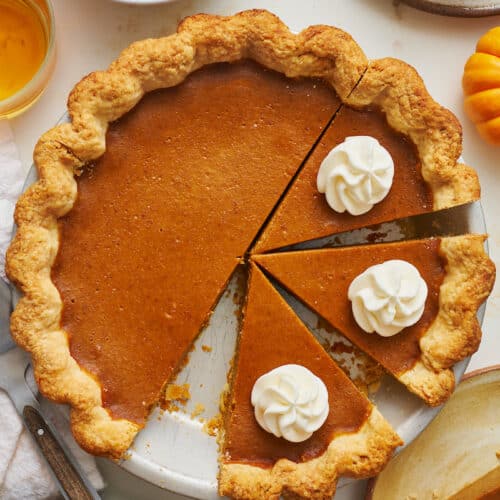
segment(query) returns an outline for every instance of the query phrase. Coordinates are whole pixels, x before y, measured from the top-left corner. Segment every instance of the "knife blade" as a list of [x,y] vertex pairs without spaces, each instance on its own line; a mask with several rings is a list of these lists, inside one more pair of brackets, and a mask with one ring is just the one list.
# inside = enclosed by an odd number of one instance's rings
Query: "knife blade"
[[42,415],[39,404],[26,382],[26,372],[29,366],[30,358],[28,354],[17,347],[10,336],[9,321],[11,309],[11,289],[0,277],[0,387],[6,391],[20,415],[25,426],[38,446],[38,450],[47,463],[63,497],[69,500],[99,500],[100,496],[80,469],[78,464],[52,426]]

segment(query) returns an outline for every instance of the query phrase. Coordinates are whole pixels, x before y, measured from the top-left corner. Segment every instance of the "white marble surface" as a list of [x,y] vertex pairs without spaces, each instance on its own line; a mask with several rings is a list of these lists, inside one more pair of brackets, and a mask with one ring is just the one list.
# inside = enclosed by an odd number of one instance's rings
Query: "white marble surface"
[[[500,261],[500,149],[483,143],[463,113],[461,83],[463,66],[469,54],[473,52],[477,40],[484,31],[500,23],[500,17],[477,19],[444,18],[417,11],[403,5],[394,6],[392,0],[311,0],[307,1],[287,0],[182,0],[162,5],[134,6],[103,0],[53,0],[56,16],[58,57],[55,72],[47,90],[38,103],[23,115],[11,121],[24,167],[27,172],[31,164],[32,151],[37,138],[57,121],[65,110],[66,97],[73,86],[81,77],[93,70],[105,68],[121,50],[134,40],[170,34],[182,17],[199,12],[226,14],[253,7],[266,8],[276,13],[294,30],[299,30],[308,25],[321,23],[334,25],[349,31],[371,58],[390,56],[400,58],[415,66],[424,79],[430,92],[436,100],[451,109],[461,120],[464,130],[464,158],[479,171],[482,187],[482,198],[490,240],[490,252],[497,265]],[[168,499],[181,498],[143,482],[118,469],[114,464],[103,460],[100,464],[109,485],[103,496],[107,499],[126,499],[131,498]],[[484,334],[480,350],[473,356],[469,370],[500,363],[500,286],[496,286],[489,300],[483,328]],[[362,486],[336,496],[351,499],[363,498]]]

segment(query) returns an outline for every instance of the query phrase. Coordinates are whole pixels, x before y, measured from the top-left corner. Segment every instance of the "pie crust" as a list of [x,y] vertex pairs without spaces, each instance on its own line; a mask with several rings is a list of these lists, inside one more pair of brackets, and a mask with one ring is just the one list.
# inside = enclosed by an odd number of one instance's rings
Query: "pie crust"
[[129,447],[140,426],[125,419],[113,419],[103,406],[100,387],[96,380],[79,366],[70,353],[67,333],[60,328],[62,304],[59,294],[51,280],[51,268],[58,251],[59,241],[57,219],[70,211],[77,196],[77,185],[74,177],[84,165],[101,156],[105,150],[105,134],[109,123],[117,119],[133,108],[146,92],[179,84],[190,73],[204,65],[250,58],[289,77],[310,77],[321,78],[332,86],[341,99],[346,98],[367,67],[367,61],[362,51],[347,33],[328,26],[311,26],[295,36],[276,16],[266,11],[252,10],[228,17],[211,16],[202,14],[190,17],[180,23],[176,34],[165,38],[145,40],[131,44],[106,71],[91,73],[76,86],[69,96],[68,109],[72,121],[53,128],[42,136],[35,147],[34,158],[40,179],[18,200],[15,215],[18,231],[8,251],[6,268],[8,275],[24,294],[11,317],[12,334],[17,343],[31,353],[37,382],[42,393],[51,399],[71,406],[71,425],[75,438],[85,449],[94,454],[120,458]]
[[440,252],[446,261],[446,274],[439,293],[439,312],[431,326],[420,339],[420,346],[422,359],[416,363],[414,367],[398,377],[402,383],[432,406],[444,403],[453,392],[455,381],[452,366],[475,352],[479,347],[482,333],[476,312],[492,290],[495,279],[495,266],[484,250],[485,234],[441,238]]
[[399,444],[391,427],[374,406],[369,418],[356,433],[340,435],[334,438],[324,453],[318,457],[307,462],[297,463],[284,459],[278,460],[270,470],[250,465],[237,463],[221,464],[219,491],[223,495],[250,500],[278,499],[281,493],[286,493],[296,498],[331,498],[335,492],[336,483],[339,476],[369,477],[377,474],[386,462],[394,447]]

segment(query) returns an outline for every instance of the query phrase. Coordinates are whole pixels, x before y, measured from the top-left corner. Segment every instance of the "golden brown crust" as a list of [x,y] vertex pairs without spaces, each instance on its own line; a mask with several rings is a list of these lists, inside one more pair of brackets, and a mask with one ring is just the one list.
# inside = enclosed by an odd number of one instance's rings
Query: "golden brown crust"
[[112,420],[108,413],[102,408],[100,387],[93,378],[82,370],[70,355],[67,334],[58,326],[62,305],[58,292],[50,279],[50,269],[57,253],[58,243],[57,217],[62,215],[70,209],[76,195],[76,185],[72,172],[82,163],[57,141],[47,141],[35,150],[35,160],[39,168],[40,181],[30,187],[18,202],[15,215],[18,231],[8,251],[6,269],[8,275],[24,294],[11,317],[11,331],[16,342],[31,353],[37,382],[42,393],[54,401],[72,404],[71,420],[73,432],[81,444],[94,454],[107,453],[117,459],[125,444],[131,441],[140,427],[126,420]]
[[433,209],[438,210],[474,201],[480,198],[480,187],[477,175],[472,168],[458,162],[462,148],[462,132],[460,123],[452,113],[435,102],[427,91],[422,80],[414,68],[400,60],[389,58],[371,61],[367,70],[354,90],[344,102],[354,107],[376,106],[385,113],[389,124],[396,130],[410,137],[417,147],[422,165],[422,176],[433,192]]
[[440,253],[445,260],[446,273],[439,294],[439,310],[436,318],[420,340],[421,359],[415,366],[398,377],[410,390],[420,396],[431,406],[440,405],[448,399],[454,388],[454,376],[451,367],[476,351],[481,339],[481,330],[477,317],[477,312],[492,290],[495,279],[495,266],[484,250],[485,235],[466,235],[461,236],[441,238]]
[[409,390],[424,400],[430,406],[438,406],[444,403],[451,395],[455,386],[455,379],[453,371],[449,369],[443,370],[436,372],[430,368],[419,359],[412,368],[398,375],[398,380],[404,384]]
[[51,268],[59,246],[57,220],[72,208],[77,192],[74,175],[84,164],[101,156],[105,149],[105,135],[108,125],[128,111],[150,90],[178,85],[191,72],[206,64],[251,57],[266,66],[290,76],[319,77],[329,82],[342,99],[347,96],[366,68],[367,62],[361,50],[348,34],[331,27],[313,26],[294,36],[276,16],[264,11],[253,10],[228,17],[200,15],[185,19],[179,26],[177,34],[156,40],[146,40],[134,43],[106,70],[90,74],[79,83],[70,94],[68,105],[71,122],[58,126],[44,134],[36,146],[34,156],[40,180],[27,191],[18,202],[15,219],[19,229],[7,255],[7,273],[24,294],[12,317],[12,332],[16,341],[32,354],[36,375],[41,391],[53,400],[70,404],[73,431],[79,443],[91,453],[119,457],[127,450],[140,426],[126,420],[112,419],[102,405],[101,392],[98,382],[79,367],[70,354],[67,335],[60,327],[61,299],[50,278]]
[[439,302],[439,313],[432,325],[420,340],[420,346],[424,363],[436,370],[441,370],[450,367],[458,361],[474,353],[478,348],[481,338],[481,331],[477,316],[477,310],[486,299],[492,290],[495,279],[495,266],[484,250],[485,235],[466,235],[454,237],[443,238],[440,247],[440,253],[446,260],[446,275],[440,289]]
[[455,382],[452,366],[476,351],[481,339],[481,331],[477,316],[478,309],[491,292],[495,278],[495,266],[484,250],[485,235],[470,235],[441,238],[439,252],[446,262],[445,267],[446,273],[439,292],[439,310],[437,316],[429,328],[420,339],[421,358],[410,370],[398,375],[398,379],[412,391],[433,407],[445,402],[454,390]]
[[307,462],[297,463],[284,459],[278,460],[272,468],[266,469],[247,464],[233,463],[222,463],[220,467],[219,493],[236,499],[255,500],[271,500],[278,499],[282,493],[288,496],[309,499],[330,499],[335,492],[337,479],[341,475],[363,478],[375,475],[381,470],[390,458],[395,448],[403,443],[375,407],[367,420],[356,433],[339,435],[334,438],[325,452],[320,456]]

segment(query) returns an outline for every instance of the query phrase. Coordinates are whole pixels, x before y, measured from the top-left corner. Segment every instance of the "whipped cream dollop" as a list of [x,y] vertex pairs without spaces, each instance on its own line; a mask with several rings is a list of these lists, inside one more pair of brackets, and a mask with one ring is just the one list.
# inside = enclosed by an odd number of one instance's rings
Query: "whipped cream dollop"
[[403,329],[416,323],[422,317],[428,292],[427,284],[413,265],[403,260],[390,260],[380,264],[371,266],[353,280],[348,291],[348,297],[352,302],[352,309],[355,320],[364,331],[370,333],[375,332],[384,337],[395,335]]
[[347,137],[345,141],[333,148],[323,161],[317,174],[317,188],[320,193],[325,193],[326,200],[330,207],[337,212],[342,213],[346,211],[353,215],[361,215],[372,209],[375,204],[383,200],[387,195],[392,185],[394,173],[394,162],[389,152],[374,138],[370,136]]
[[318,429],[324,424],[329,412],[328,391],[323,381],[302,365],[289,364],[280,366],[263,375],[255,382],[251,396],[251,402],[254,407],[255,418],[261,427],[268,432],[292,442],[301,442],[306,440]]

